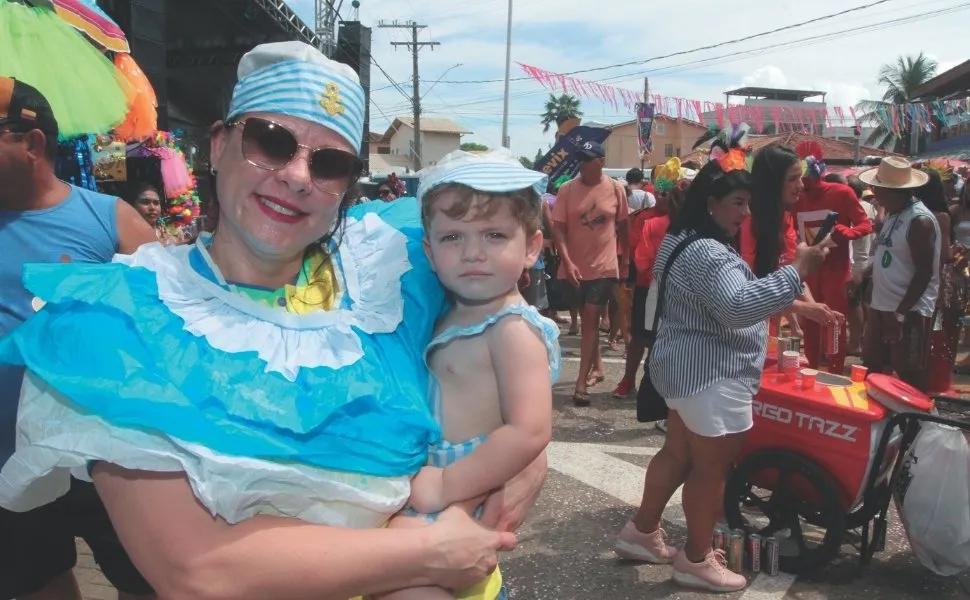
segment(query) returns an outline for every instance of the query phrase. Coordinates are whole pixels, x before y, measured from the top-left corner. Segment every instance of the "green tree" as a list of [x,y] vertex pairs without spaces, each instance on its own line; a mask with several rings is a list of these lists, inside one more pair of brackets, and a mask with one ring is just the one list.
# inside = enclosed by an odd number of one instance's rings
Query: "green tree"
[[915,99],[915,90],[936,75],[939,63],[921,53],[916,56],[898,56],[896,63],[883,65],[880,69],[878,83],[886,88],[881,101],[860,101],[855,108],[863,113],[859,117],[861,122],[874,125],[875,129],[864,142],[867,145],[903,153],[908,152],[910,145],[910,121],[904,121],[902,135],[899,139],[883,122],[880,116],[889,106],[910,103]]
[[460,150],[468,152],[475,151],[488,151],[489,147],[483,144],[472,142],[468,142],[460,144]]
[[575,118],[581,117],[583,114],[580,108],[580,101],[577,97],[567,94],[556,95],[551,93],[545,105],[545,111],[541,116],[541,122],[544,126],[543,131],[544,133],[548,132],[554,122],[557,127],[566,121]]
[[536,154],[533,160],[533,165],[538,164],[543,158],[546,154],[542,149],[538,149]]
[[534,169],[534,162],[528,158],[524,156],[520,156],[518,159],[522,166],[528,169]]

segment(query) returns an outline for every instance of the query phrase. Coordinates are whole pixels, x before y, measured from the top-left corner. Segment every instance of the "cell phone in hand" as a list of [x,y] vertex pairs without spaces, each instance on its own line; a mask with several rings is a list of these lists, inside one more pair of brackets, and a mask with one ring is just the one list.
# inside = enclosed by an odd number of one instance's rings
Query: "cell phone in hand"
[[816,245],[826,238],[829,235],[836,224],[839,214],[833,211],[834,212],[829,212],[822,224],[819,228],[813,241],[812,246]]

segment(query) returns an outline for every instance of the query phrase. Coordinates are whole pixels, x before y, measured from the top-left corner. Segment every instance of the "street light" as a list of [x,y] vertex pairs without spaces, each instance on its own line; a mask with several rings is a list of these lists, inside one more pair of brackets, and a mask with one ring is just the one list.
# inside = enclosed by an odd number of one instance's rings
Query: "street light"
[[463,63],[457,63],[443,72],[434,83],[430,86],[428,90],[425,91],[421,98],[423,100],[426,95],[437,85],[437,83],[441,81],[447,73],[456,68],[463,66]]
[[506,148],[510,148],[510,142],[508,134],[509,118],[510,84],[511,52],[512,18],[513,0],[508,0],[507,46],[504,91],[503,123],[502,134],[502,145]]

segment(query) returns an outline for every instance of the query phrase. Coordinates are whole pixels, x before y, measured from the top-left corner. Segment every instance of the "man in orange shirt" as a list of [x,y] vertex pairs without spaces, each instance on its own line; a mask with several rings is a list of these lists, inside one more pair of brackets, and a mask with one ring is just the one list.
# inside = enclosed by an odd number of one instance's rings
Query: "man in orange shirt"
[[554,237],[561,261],[559,276],[579,288],[582,314],[580,366],[573,401],[578,406],[589,406],[588,387],[605,380],[599,341],[599,325],[620,273],[627,274],[629,267],[628,236],[626,221],[629,211],[624,188],[603,174],[605,152],[601,144],[587,140],[580,149],[582,159],[579,176],[561,186],[553,213]]

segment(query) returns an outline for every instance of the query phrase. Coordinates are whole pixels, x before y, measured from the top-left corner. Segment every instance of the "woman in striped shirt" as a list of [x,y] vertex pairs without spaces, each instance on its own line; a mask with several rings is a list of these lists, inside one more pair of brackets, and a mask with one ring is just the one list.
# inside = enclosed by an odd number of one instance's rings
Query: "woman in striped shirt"
[[[664,285],[663,318],[651,356],[649,374],[670,409],[664,446],[649,464],[641,508],[619,536],[617,549],[622,555],[654,563],[674,563],[674,580],[684,585],[719,592],[736,591],[747,585],[744,577],[726,570],[724,554],[711,548],[712,530],[722,510],[725,476],[743,446],[745,432],[752,426],[752,397],[758,390],[766,352],[766,319],[790,306],[802,292],[802,280],[821,265],[831,244],[828,239],[811,248],[799,245],[791,263],[763,278],[757,278],[730,244],[749,215],[753,180],[743,168],[725,170],[718,161],[711,161],[702,169],[688,191],[686,202],[661,246],[654,268],[654,284],[659,284],[669,256],[682,241],[692,239],[672,264]],[[661,514],[673,493],[682,484],[688,535],[687,544],[681,552],[667,545],[660,524]]]

